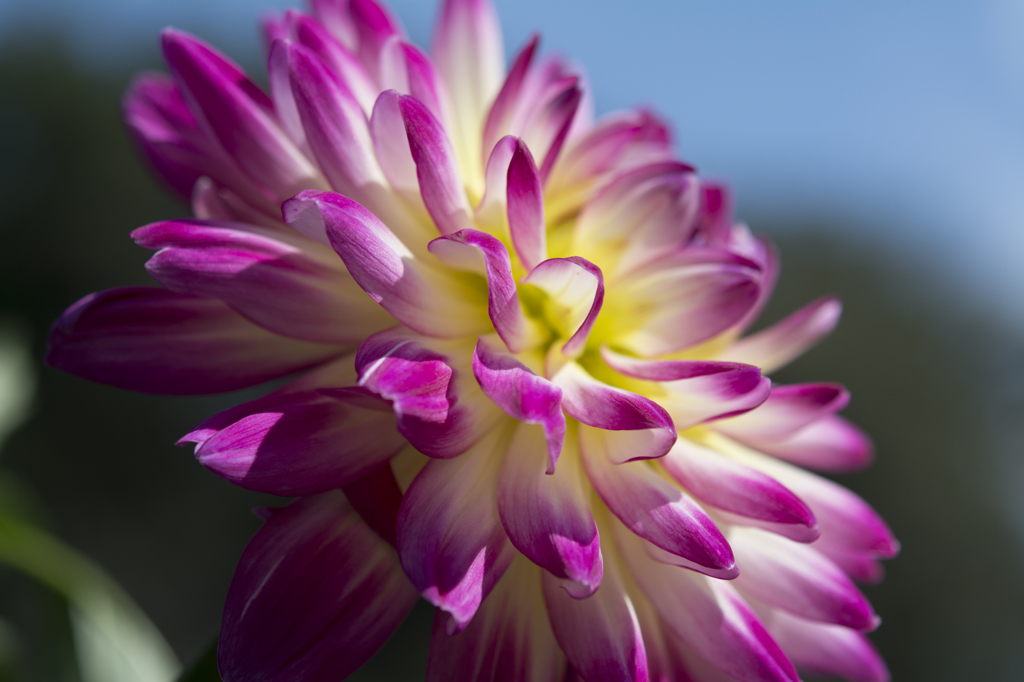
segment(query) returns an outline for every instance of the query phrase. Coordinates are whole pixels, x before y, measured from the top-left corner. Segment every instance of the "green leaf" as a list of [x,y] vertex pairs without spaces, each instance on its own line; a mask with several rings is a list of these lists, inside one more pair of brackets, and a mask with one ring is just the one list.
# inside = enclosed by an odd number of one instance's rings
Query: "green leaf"
[[177,680],[176,682],[222,682],[217,669],[217,641],[215,638],[212,643],[197,659],[193,661]]

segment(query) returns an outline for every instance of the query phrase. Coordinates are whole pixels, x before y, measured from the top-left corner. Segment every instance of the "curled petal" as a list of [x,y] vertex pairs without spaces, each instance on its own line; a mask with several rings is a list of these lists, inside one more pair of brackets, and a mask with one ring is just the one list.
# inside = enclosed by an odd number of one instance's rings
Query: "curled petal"
[[542,582],[545,600],[555,637],[574,670],[589,682],[646,682],[649,678],[644,640],[634,607],[613,566],[609,570],[599,590],[587,599],[574,599],[559,588],[558,581],[548,573],[543,574]]
[[875,452],[871,439],[860,429],[840,416],[830,415],[815,421],[784,440],[770,443],[761,442],[757,445],[763,452],[804,467],[828,473],[843,473],[862,469],[870,463]]
[[402,95],[397,102],[403,118],[412,157],[416,165],[416,173],[423,202],[442,235],[447,235],[472,226],[469,205],[450,142],[442,125],[424,104],[412,97]]
[[393,319],[365,295],[330,250],[292,234],[266,231],[249,225],[191,220],[157,222],[134,231],[131,236],[140,246],[158,251],[145,266],[151,275],[169,289],[178,293],[219,298],[256,324],[282,335],[324,343],[357,343],[367,335],[393,325]]
[[600,338],[643,357],[659,356],[678,351],[714,337],[737,323],[756,304],[760,283],[759,266],[745,258],[725,251],[689,248],[657,261],[611,287],[607,301],[608,317],[601,330]]
[[762,442],[773,442],[786,439],[805,427],[823,417],[831,415],[843,409],[849,403],[849,393],[839,384],[820,383],[774,386],[768,399],[755,410],[714,424],[717,430],[735,439],[755,446]]
[[866,636],[855,630],[840,626],[811,622],[781,611],[773,611],[766,619],[766,624],[773,637],[798,667],[813,674],[834,675],[853,682],[890,682],[891,676],[884,661]]
[[658,404],[642,396],[599,382],[588,374],[576,362],[568,362],[551,380],[563,391],[562,405],[566,413],[583,423],[607,431],[601,439],[607,455],[615,463],[661,457],[671,448],[677,437],[671,418]]
[[609,459],[605,431],[581,425],[579,446],[587,475],[604,502],[629,530],[669,553],[687,560],[693,569],[719,578],[730,579],[736,576],[735,561],[728,543],[715,523],[693,499],[656,472],[647,462],[633,462],[616,465]]
[[415,479],[403,498],[398,517],[398,548],[403,567],[413,583],[426,599],[451,615],[447,627],[449,635],[465,629],[480,605],[508,567],[516,553],[502,527],[494,496],[504,449],[507,445],[508,431],[500,428],[455,459],[430,461]]
[[484,394],[510,416],[518,421],[542,425],[549,460],[546,468],[547,474],[553,474],[562,448],[566,430],[566,421],[561,409],[562,391],[544,378],[536,375],[515,358],[486,337],[481,337],[474,350],[473,363],[473,373]]
[[295,679],[323,682],[344,677],[366,662],[397,628],[415,602],[418,594],[403,574],[394,550],[367,527],[339,492],[301,499],[272,515],[244,551],[228,592],[218,650],[218,669],[226,680]]
[[818,300],[799,310],[769,328],[740,340],[730,346],[727,352],[729,360],[759,365],[765,373],[769,373],[787,364],[813,346],[832,331],[838,323],[841,313],[841,304],[837,298],[829,296]]
[[436,611],[428,661],[427,682],[567,682],[571,673],[553,634],[541,590],[541,569],[522,556],[517,556],[492,592],[483,602],[474,618],[463,632],[451,636],[447,627],[448,615],[440,609]]
[[421,196],[416,164],[413,158],[403,116],[400,107],[400,94],[392,89],[380,93],[375,102],[370,120],[371,133],[378,161],[391,187],[410,205],[421,211],[425,210]]
[[357,203],[338,194],[307,191],[284,203],[283,211],[286,222],[312,238],[327,239],[342,259],[354,279],[375,301],[404,324],[427,335],[443,338],[453,338],[484,333],[491,327],[480,307],[466,300],[465,289],[456,278],[426,266],[375,216]]
[[561,348],[561,353],[569,359],[582,355],[603,303],[605,294],[603,273],[597,266],[580,257],[573,256],[568,258],[552,258],[539,263],[523,281],[542,289],[548,296],[548,316],[557,322],[561,332],[571,337]]
[[767,475],[737,462],[713,450],[681,437],[662,461],[663,466],[682,486],[702,502],[743,518],[739,522],[748,525],[757,525],[762,522],[772,529],[798,541],[809,542],[817,539],[820,534],[814,514],[803,501],[782,485]]
[[241,69],[208,45],[185,33],[167,28],[161,36],[164,56],[171,71],[201,123],[253,180],[283,199],[305,188],[325,188],[325,183],[317,170],[286,135],[277,121],[270,98],[245,76]]
[[468,346],[438,344],[405,329],[397,328],[371,336],[360,347],[355,360],[360,386],[392,403],[399,431],[421,452],[432,457],[445,458],[458,456],[492,429],[502,415],[497,407],[481,393],[469,367],[458,365],[458,359],[472,356]]
[[677,428],[682,430],[712,419],[719,419],[743,413],[760,405],[769,397],[772,381],[762,376],[758,367],[736,363],[672,360],[661,361],[633,358],[602,347],[601,354],[610,367],[625,376],[658,383],[666,395],[658,400],[670,414]]
[[547,257],[546,236],[546,227],[544,215],[544,201],[540,175],[529,150],[522,141],[518,140],[507,170],[507,211],[510,234],[513,245],[520,260],[528,271],[532,270]]
[[546,472],[547,463],[543,433],[535,426],[521,425],[517,429],[508,450],[498,484],[498,507],[503,525],[513,545],[534,562],[560,581],[568,594],[577,599],[589,597],[602,584],[603,566],[598,529],[588,507],[582,474],[574,439],[567,441],[567,452],[557,470]]
[[729,584],[669,565],[651,561],[640,548],[635,546],[623,546],[621,554],[637,583],[668,628],[686,644],[714,666],[740,682],[797,682],[798,677],[792,665],[755,615]]
[[794,543],[771,533],[749,528],[733,528],[728,537],[735,553],[740,574],[734,583],[739,590],[787,612],[807,619],[840,625],[862,631],[874,629],[880,622],[870,604],[842,570],[812,546]]
[[367,408],[363,401],[328,397],[314,390],[272,395],[235,407],[204,422],[178,442],[196,442],[196,457],[205,466],[224,478],[245,488],[282,496],[310,495],[345,486],[367,475],[404,447],[405,439],[396,431],[390,406],[382,401],[377,409]]
[[279,336],[250,323],[219,300],[182,295],[156,288],[130,287],[91,294],[71,306],[52,326],[47,361],[49,365],[84,378],[130,390],[159,394],[186,395],[217,393],[251,386],[318,365],[344,352],[344,347],[306,342]]
[[476,209],[477,223],[487,228],[491,233],[503,236],[508,228],[507,221],[508,174],[511,161],[520,143],[520,139],[510,135],[502,138],[494,145],[486,164],[484,193]]
[[541,333],[537,326],[523,311],[512,272],[510,257],[506,248],[497,238],[474,229],[466,229],[431,241],[428,246],[429,251],[454,269],[476,273],[486,277],[488,285],[488,313],[494,328],[511,351],[518,352],[536,347],[542,340]]

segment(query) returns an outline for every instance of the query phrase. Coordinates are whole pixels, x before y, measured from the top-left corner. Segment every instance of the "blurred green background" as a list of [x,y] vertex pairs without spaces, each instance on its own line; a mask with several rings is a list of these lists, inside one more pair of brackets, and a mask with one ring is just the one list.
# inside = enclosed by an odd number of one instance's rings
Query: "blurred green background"
[[[5,443],[0,459],[5,476],[0,494],[18,503],[20,512],[102,565],[153,621],[183,662],[200,655],[216,633],[224,596],[238,555],[260,523],[248,511],[271,500],[227,484],[201,468],[174,440],[203,418],[248,396],[173,399],[132,394],[91,383],[42,367],[48,325],[67,305],[93,290],[148,282],[142,266],[148,255],[127,238],[129,230],[153,220],[187,213],[151,177],[134,155],[120,123],[118,98],[133,71],[160,65],[155,51],[85,69],[60,36],[39,34],[0,42],[0,323],[27,341],[38,383],[28,419]],[[740,196],[740,217],[777,240],[783,255],[782,281],[764,319],[768,323],[824,293],[838,293],[846,304],[843,321],[833,337],[776,376],[782,382],[825,380],[844,382],[855,396],[846,413],[875,437],[879,458],[868,471],[838,479],[868,499],[888,520],[904,547],[883,584],[866,590],[885,623],[873,636],[898,681],[1018,680],[1024,676],[1024,494],[1014,487],[1024,469],[1021,417],[1024,413],[1024,347],[1021,332],[989,306],[969,304],[963,280],[932,260],[879,246],[876,233],[863,230],[842,210],[772,211],[760,216],[745,209]],[[0,682],[79,680],[65,600],[17,571],[0,567]],[[430,615],[421,605],[385,649],[354,680],[422,680]]]

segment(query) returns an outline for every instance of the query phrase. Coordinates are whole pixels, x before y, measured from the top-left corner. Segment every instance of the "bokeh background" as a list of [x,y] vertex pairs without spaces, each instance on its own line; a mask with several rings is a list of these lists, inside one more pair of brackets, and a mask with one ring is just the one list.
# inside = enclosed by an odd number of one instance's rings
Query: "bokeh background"
[[[546,48],[566,52],[586,66],[600,113],[638,103],[653,105],[674,124],[681,155],[707,174],[733,182],[741,219],[776,239],[784,258],[779,290],[763,319],[768,323],[824,293],[838,293],[846,303],[843,321],[834,336],[778,375],[780,381],[836,380],[847,384],[855,398],[846,413],[875,436],[879,457],[867,472],[838,478],[877,506],[904,545],[883,584],[866,589],[885,623],[873,636],[899,682],[1024,679],[1024,110],[1024,3],[986,1],[814,2],[497,0],[509,54],[539,29]],[[173,399],[129,394],[64,375],[42,366],[48,324],[70,303],[95,289],[146,282],[144,253],[126,237],[135,226],[187,212],[159,186],[134,155],[119,120],[119,97],[133,71],[160,67],[156,33],[167,24],[193,31],[218,45],[260,77],[264,72],[255,19],[278,0],[0,0],[0,327],[29,345],[36,388],[28,417],[0,452],[1,495],[14,496],[35,520],[104,567],[148,614],[184,662],[201,653],[214,637],[234,562],[259,523],[248,511],[269,499],[237,489],[207,473],[173,442],[199,420],[248,396]],[[64,600],[15,571],[0,568],[0,681],[77,680]],[[356,680],[422,680],[430,614],[422,605]],[[427,44],[435,2],[398,0],[392,3],[414,41]]]

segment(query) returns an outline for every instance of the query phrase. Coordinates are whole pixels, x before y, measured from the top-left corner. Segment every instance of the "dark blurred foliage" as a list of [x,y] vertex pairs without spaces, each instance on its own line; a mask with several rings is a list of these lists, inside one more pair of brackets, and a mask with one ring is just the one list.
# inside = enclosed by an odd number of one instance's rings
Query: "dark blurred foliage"
[[[0,52],[0,319],[16,319],[30,330],[41,383],[32,419],[8,442],[1,465],[33,487],[50,528],[107,568],[159,626],[184,661],[198,658],[217,630],[222,602],[237,556],[259,523],[248,509],[274,500],[237,489],[205,471],[174,441],[198,421],[245,396],[175,399],[129,394],[41,367],[48,325],[65,307],[87,293],[112,286],[148,282],[142,265],[148,255],[126,237],[137,225],[188,212],[155,183],[134,155],[120,124],[118,97],[138,64],[158,64],[155,54],[102,77],[80,71],[58,41],[36,39]],[[777,238],[785,262],[778,292],[764,318],[770,322],[823,293],[839,293],[845,302],[844,320],[833,337],[776,376],[781,382],[828,380],[844,382],[855,396],[847,414],[876,438],[879,459],[867,472],[838,478],[872,502],[890,523],[904,546],[883,584],[866,589],[885,623],[873,637],[899,681],[1013,680],[1024,670],[1024,558],[999,493],[1000,466],[995,447],[1023,413],[1024,361],[1021,343],[995,320],[970,310],[938,269],[888,254],[829,216],[766,224],[747,214],[746,220]],[[12,623],[22,648],[16,667],[0,671],[0,680],[70,680],[70,633],[61,624],[63,603],[19,576],[4,570],[0,574],[0,616]],[[353,680],[422,680],[431,612],[421,604],[387,647]]]

